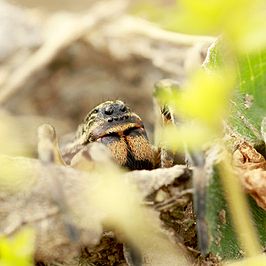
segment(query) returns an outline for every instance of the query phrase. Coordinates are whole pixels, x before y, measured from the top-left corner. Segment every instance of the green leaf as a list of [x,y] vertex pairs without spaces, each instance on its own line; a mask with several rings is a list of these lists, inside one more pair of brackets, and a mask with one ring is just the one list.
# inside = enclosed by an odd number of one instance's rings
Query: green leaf
[[[239,55],[234,61],[236,67],[237,81],[237,87],[234,96],[231,101],[230,116],[228,120],[228,124],[232,131],[253,145],[258,146],[262,145],[263,139],[261,132],[261,124],[262,120],[266,115],[266,50],[262,51],[257,51],[256,53]],[[222,45],[220,40],[210,48],[209,55],[204,65],[205,68],[211,70],[216,70],[224,66],[226,58],[225,59],[226,50]]]
[[[229,130],[228,136],[232,136],[233,141],[228,145],[233,144],[236,136],[236,140],[244,140],[257,147],[265,147],[263,140],[261,123],[266,115],[266,50],[251,54],[239,55],[237,59],[233,59],[236,65],[237,80],[235,93],[231,101],[230,114],[226,123]],[[221,174],[214,165],[213,167],[214,171],[210,176],[205,196],[206,204],[205,215],[204,219],[207,225],[208,231],[208,246],[207,251],[220,256],[224,259],[236,259],[242,256],[243,252],[239,246],[238,239],[231,221],[231,217],[222,187],[220,178]],[[253,199],[248,196],[248,200],[254,223],[256,227],[262,248],[266,247],[266,232],[265,228],[266,222],[266,212],[257,205]],[[209,55],[204,65],[206,71],[212,71],[224,66],[228,62],[220,40],[209,50]]]
[[[237,236],[235,232],[230,213],[224,194],[221,183],[219,170],[214,166],[214,171],[208,187],[208,191],[206,197],[206,218],[208,229],[209,239],[209,243],[208,252],[211,252],[219,256],[223,259],[237,259],[243,256],[243,252],[239,245]],[[266,214],[264,210],[258,207],[255,201],[250,197],[248,197],[249,204],[253,219],[257,229],[262,247],[265,247],[266,241],[265,224],[266,226]]]

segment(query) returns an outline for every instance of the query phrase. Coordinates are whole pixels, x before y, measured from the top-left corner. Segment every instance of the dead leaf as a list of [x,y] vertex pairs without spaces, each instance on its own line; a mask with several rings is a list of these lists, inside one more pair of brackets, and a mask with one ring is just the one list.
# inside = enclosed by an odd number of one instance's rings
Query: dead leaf
[[266,210],[266,160],[261,154],[256,151],[256,149],[246,142],[242,142],[234,153],[233,156],[233,162],[242,183],[246,192],[252,196],[260,207]]

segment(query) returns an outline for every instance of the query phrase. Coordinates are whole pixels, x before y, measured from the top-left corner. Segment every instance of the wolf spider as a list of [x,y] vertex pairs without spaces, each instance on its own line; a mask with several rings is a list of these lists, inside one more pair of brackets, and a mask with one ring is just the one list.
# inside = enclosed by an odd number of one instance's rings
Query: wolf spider
[[[144,125],[140,117],[134,112],[123,102],[118,99],[113,101],[107,101],[100,104],[93,108],[87,115],[77,129],[74,140],[66,144],[61,150],[57,143],[55,131],[50,125],[43,125],[46,130],[51,131],[54,156],[54,160],[62,164],[73,166],[77,163],[78,154],[84,151],[89,144],[95,142],[104,144],[110,152],[114,161],[120,166],[129,170],[140,170],[144,169],[149,170],[161,167],[169,167],[174,165],[177,157],[162,147],[155,147],[148,139]],[[163,105],[158,108],[160,117],[157,116],[157,121],[160,120],[157,124],[163,125],[167,123],[174,123],[174,117],[167,106]],[[159,81],[167,84],[170,82],[171,86],[176,90],[177,84],[167,80]],[[159,87],[155,90],[160,90]]]

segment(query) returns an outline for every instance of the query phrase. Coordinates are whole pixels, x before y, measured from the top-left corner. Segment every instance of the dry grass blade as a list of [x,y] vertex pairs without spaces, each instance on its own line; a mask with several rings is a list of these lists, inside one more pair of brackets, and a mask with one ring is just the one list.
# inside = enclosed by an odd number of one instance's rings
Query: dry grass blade
[[162,168],[149,171],[147,170],[143,170],[133,171],[126,174],[125,173],[125,177],[131,182],[134,182],[138,187],[142,194],[144,198],[145,197],[158,190],[160,187],[169,185],[173,183],[176,179],[184,175],[188,175],[189,177],[189,169],[187,166],[183,165],[175,165],[175,166],[168,168]]

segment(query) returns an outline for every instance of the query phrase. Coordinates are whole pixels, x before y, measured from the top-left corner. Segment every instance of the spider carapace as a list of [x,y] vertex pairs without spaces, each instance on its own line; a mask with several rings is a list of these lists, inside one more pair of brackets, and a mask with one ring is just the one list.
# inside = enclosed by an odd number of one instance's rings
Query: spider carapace
[[152,146],[149,141],[142,121],[140,117],[129,109],[129,107],[123,102],[119,100],[115,101],[107,101],[97,106],[91,110],[85,118],[83,122],[79,127],[77,131],[76,139],[79,145],[85,145],[92,142],[100,142],[108,147],[115,161],[122,166],[131,170],[148,169],[154,169],[154,154]]

